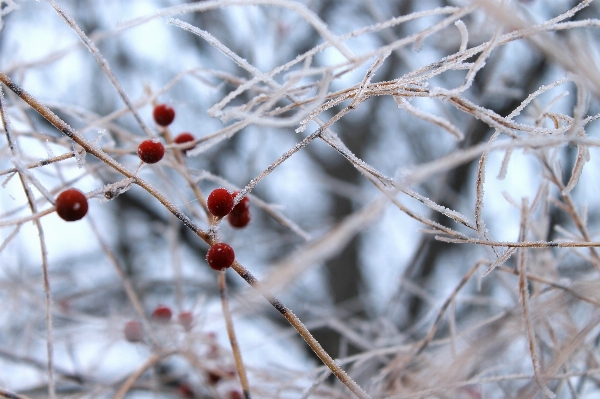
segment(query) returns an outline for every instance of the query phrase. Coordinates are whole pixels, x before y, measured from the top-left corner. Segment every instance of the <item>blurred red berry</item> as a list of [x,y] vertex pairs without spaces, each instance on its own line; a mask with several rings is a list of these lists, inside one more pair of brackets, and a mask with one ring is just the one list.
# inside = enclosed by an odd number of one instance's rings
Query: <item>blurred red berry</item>
[[143,329],[141,323],[137,321],[130,321],[125,324],[124,329],[124,334],[127,341],[132,342],[141,342],[143,339]]
[[223,243],[217,243],[209,248],[206,259],[208,263],[211,268],[218,271],[226,269],[232,265],[235,259],[235,255],[232,247],[227,244]]
[[60,193],[56,199],[55,205],[56,207],[56,211],[59,217],[66,221],[76,221],[82,219],[86,214],[88,210],[88,203],[85,194],[81,191],[72,187]]
[[210,385],[216,385],[222,378],[222,376],[218,373],[214,371],[208,371],[206,375],[207,381]]
[[140,159],[144,162],[148,164],[153,164],[159,162],[163,157],[165,152],[164,145],[157,139],[150,139],[144,141],[139,144],[138,151],[138,155]]
[[167,323],[171,320],[172,316],[172,312],[170,308],[166,306],[162,305],[158,305],[155,309],[152,314],[152,319],[157,322],[160,323],[165,324]]
[[191,387],[187,384],[185,383],[181,383],[177,388],[177,394],[182,397],[191,399],[195,398],[195,394]]
[[227,399],[243,399],[243,395],[241,391],[237,390],[232,390],[228,392]]
[[160,104],[154,107],[153,116],[156,123],[161,126],[166,126],[170,125],[173,121],[175,117],[175,110],[170,106],[166,104]]
[[[178,144],[182,144],[194,141],[195,140],[194,136],[190,133],[186,132],[183,132],[176,136],[174,140],[174,143]],[[188,148],[185,150],[190,150],[194,148],[196,146]]]
[[191,312],[187,311],[183,312],[181,312],[178,316],[178,318],[179,324],[183,326],[183,327],[186,331],[190,331],[193,325],[193,316]]
[[234,203],[231,194],[227,189],[223,188],[217,188],[210,193],[207,199],[207,205],[208,209],[213,215],[218,217],[222,217],[230,213],[233,208]]

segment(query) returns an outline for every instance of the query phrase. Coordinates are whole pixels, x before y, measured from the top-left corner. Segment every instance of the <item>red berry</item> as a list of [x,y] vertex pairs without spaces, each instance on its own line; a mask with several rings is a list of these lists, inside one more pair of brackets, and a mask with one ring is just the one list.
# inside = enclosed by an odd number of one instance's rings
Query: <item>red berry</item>
[[211,385],[215,385],[216,384],[222,379],[221,375],[214,371],[208,371],[206,376],[209,384]]
[[141,342],[143,339],[143,329],[141,323],[137,321],[130,321],[125,324],[124,329],[124,334],[127,341],[132,342]]
[[[248,209],[250,205],[249,198],[247,197],[243,197],[241,201],[234,207],[234,210],[242,211],[244,209]],[[241,191],[236,191],[232,193],[232,197],[235,201],[235,199],[240,192]]]
[[193,323],[193,316],[191,312],[187,311],[183,312],[181,312],[178,316],[178,320],[179,322],[183,327],[186,331],[190,331],[192,327]]
[[163,144],[157,139],[149,139],[151,140],[146,140],[141,143],[138,148],[138,155],[140,159],[144,162],[149,164],[153,164],[159,162],[163,158],[165,151]]
[[228,394],[227,399],[242,399],[243,397],[242,393],[238,390],[230,390]]
[[157,322],[162,324],[166,324],[167,323],[171,320],[172,316],[172,312],[170,308],[166,306],[162,305],[158,305],[155,309],[152,314],[152,319]]
[[174,143],[178,144],[182,144],[193,141],[195,140],[194,136],[190,133],[186,132],[183,132],[176,136],[174,140]]
[[230,213],[233,208],[233,198],[230,192],[224,188],[217,188],[210,193],[207,199],[207,206],[209,210],[213,215],[218,217],[222,217]]
[[184,398],[188,398],[193,399],[195,396],[194,392],[191,387],[187,384],[185,383],[181,383],[177,388],[177,394],[182,397]]
[[231,226],[235,228],[243,228],[247,226],[251,220],[251,216],[250,211],[246,209],[240,212],[236,212],[235,208],[227,217]]
[[[237,228],[242,228],[248,225],[250,221],[251,217],[249,210],[250,203],[248,198],[244,197],[231,211],[228,216],[228,220],[232,227]],[[240,191],[236,191],[231,195],[234,199]]]
[[84,193],[77,189],[71,188],[60,193],[56,199],[55,203],[57,215],[66,221],[76,221],[82,219],[86,214],[88,210],[88,204],[87,199]]
[[170,106],[166,104],[160,104],[154,107],[153,116],[156,123],[161,126],[166,126],[170,125],[173,121],[175,117],[175,110]]
[[228,244],[222,243],[217,243],[209,248],[206,259],[210,267],[215,270],[222,270],[227,268],[231,266],[235,259],[235,255],[233,249]]

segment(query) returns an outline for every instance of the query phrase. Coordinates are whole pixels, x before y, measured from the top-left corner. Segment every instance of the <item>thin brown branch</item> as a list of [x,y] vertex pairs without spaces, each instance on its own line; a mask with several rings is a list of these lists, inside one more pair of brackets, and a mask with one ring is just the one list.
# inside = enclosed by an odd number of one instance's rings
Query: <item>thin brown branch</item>
[[218,282],[222,308],[224,318],[231,347],[233,352],[237,370],[245,399],[251,399],[249,384],[239,345],[237,340],[229,306],[226,283],[225,270],[218,272]]

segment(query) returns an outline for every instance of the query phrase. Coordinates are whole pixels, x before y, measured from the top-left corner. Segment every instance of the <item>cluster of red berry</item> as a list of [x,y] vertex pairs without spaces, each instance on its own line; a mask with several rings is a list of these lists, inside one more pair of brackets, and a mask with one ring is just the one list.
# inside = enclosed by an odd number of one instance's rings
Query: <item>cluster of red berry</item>
[[[167,324],[171,321],[172,317],[172,312],[170,308],[164,305],[158,305],[153,311],[151,316],[152,320],[158,323],[163,324]],[[191,312],[187,311],[184,311],[178,314],[178,322],[186,331],[190,331],[193,325],[193,316]]]
[[[153,164],[159,162],[163,157],[165,152],[164,145],[157,139],[150,139],[142,142],[138,148],[138,157],[144,162],[148,164]],[[166,104],[160,104],[154,107],[153,116],[156,123],[162,127],[166,127],[172,123],[175,117],[175,110],[170,106]],[[195,140],[194,136],[190,133],[184,132],[175,137],[174,143],[179,144],[184,144]]]
[[[79,190],[74,188],[70,188],[60,193],[56,200],[56,211],[59,217],[68,222],[80,220],[85,216],[88,210],[88,203],[85,194]],[[157,163],[164,157],[165,151],[164,145],[157,139],[150,139],[141,142],[138,147],[138,156],[144,163],[151,164]],[[153,115],[155,122],[159,125],[165,127],[172,123],[175,117],[175,110],[167,104],[161,104],[154,108]],[[194,136],[187,132],[183,132],[173,139],[175,144],[184,144],[195,140]]]
[[[232,193],[224,188],[218,188],[210,193],[207,199],[207,207],[211,214],[217,217],[221,217],[228,216],[228,220],[231,225],[236,228],[243,228],[250,222],[249,201],[245,196],[234,208],[234,199],[238,193]],[[235,260],[235,255],[233,249],[228,244],[222,243],[217,243],[210,247],[206,258],[209,266],[215,270],[223,270],[231,266]],[[141,160],[146,163],[157,163],[164,155],[164,147],[161,142],[155,139],[142,142],[138,148],[138,154]],[[161,104],[154,107],[153,115],[155,122],[159,125],[165,127],[171,124],[175,117],[175,112],[173,108],[166,104]],[[183,144],[194,140],[194,137],[189,133],[182,133],[173,140],[178,144]]]
[[227,216],[229,223],[236,228],[243,228],[247,226],[250,221],[251,217],[249,209],[249,200],[246,196],[240,200],[237,205],[234,206],[234,201],[239,192],[237,191],[232,193],[224,188],[217,188],[210,193],[207,199],[207,206],[209,210],[214,216],[221,217]]
[[[250,204],[248,197],[243,198],[234,206],[235,199],[239,192],[231,192],[224,188],[217,188],[211,192],[207,199],[207,207],[211,214],[219,218],[227,216],[228,221],[233,228],[244,228],[249,224],[251,217],[249,208]],[[72,188],[62,192],[56,199],[56,211],[61,218],[67,221],[76,221],[84,217],[88,210],[87,198],[84,193],[79,190]],[[223,270],[231,266],[235,260],[234,250],[226,243],[217,243],[210,247],[206,258],[209,266],[215,270]],[[157,163],[164,157],[165,151],[164,145],[156,138],[143,141],[138,146],[138,155],[142,162],[149,164]],[[153,117],[156,123],[163,127],[170,125],[175,117],[175,110],[167,104],[159,104],[154,108]],[[161,310],[158,307],[152,317],[158,320],[164,319],[167,323],[171,319],[171,314],[168,308]],[[193,141],[194,137],[190,133],[184,132],[177,136],[173,141],[178,144],[183,144]],[[135,327],[128,327],[133,331]]]
[[[228,221],[233,228],[245,228],[251,220],[249,199],[245,196],[234,207],[235,199],[239,192],[231,192],[224,188],[217,188],[210,193],[207,199],[207,207],[213,216],[220,218],[227,216]],[[78,189],[70,188],[60,193],[56,198],[55,205],[57,214],[64,220],[70,222],[82,219],[88,211],[88,204],[86,195]],[[209,265],[212,269],[219,271],[231,267],[235,260],[234,250],[227,243],[216,243],[209,248],[206,258]],[[163,144],[156,138],[143,141],[138,145],[138,155],[142,162],[149,164],[157,163],[164,157],[165,149]],[[155,122],[159,125],[165,127],[171,124],[176,116],[173,108],[166,104],[161,104],[154,108],[153,115]],[[130,342],[143,342],[144,338],[143,326],[139,321],[131,320],[126,323],[123,330],[125,339]],[[159,324],[169,324],[172,318],[172,312],[170,308],[164,305],[159,305],[152,311],[151,320]],[[190,331],[193,325],[193,316],[191,312],[185,311],[178,314],[178,322],[186,331]],[[178,135],[173,142],[177,144],[184,144],[195,140],[194,136],[189,133],[185,132]],[[210,384],[215,384],[222,378],[219,373],[209,372],[207,377]],[[178,392],[181,396],[190,397],[191,388],[184,384]],[[241,392],[234,390],[228,393],[230,398],[241,398]]]
[[[209,369],[205,371],[205,380],[207,384],[214,386],[224,379],[228,380],[234,378],[236,374],[235,370],[225,367],[218,366],[213,369]],[[125,323],[123,330],[124,336],[127,341],[133,343],[144,342],[144,330],[141,322],[136,320],[132,320]],[[166,325],[171,321],[173,314],[170,308],[164,305],[158,305],[153,311],[151,315],[151,319],[154,323]],[[186,331],[190,331],[193,325],[193,314],[187,310],[178,314],[178,322]],[[183,380],[179,385],[177,385],[176,392],[180,397],[187,398],[195,398],[196,394],[191,386]],[[216,346],[214,333],[209,333],[205,336],[208,338],[210,350],[208,354],[209,359],[217,356],[218,347]],[[232,387],[227,393],[226,397],[232,399],[240,399],[243,397],[241,391]]]
[[[142,324],[139,321],[133,320],[127,322],[124,327],[124,334],[127,341],[132,342],[142,342],[144,337]],[[172,318],[172,312],[170,308],[164,305],[158,305],[151,314],[151,320],[158,324],[168,324]],[[186,331],[190,331],[193,325],[193,317],[192,313],[188,311],[183,311],[178,316],[178,322]]]
[[[249,224],[251,217],[249,207],[250,203],[247,197],[242,198],[234,207],[235,199],[239,192],[231,192],[224,188],[217,188],[210,193],[207,199],[207,208],[214,216],[222,218],[226,216],[230,224],[236,228],[243,228]],[[217,243],[210,247],[206,258],[209,266],[215,270],[223,270],[231,266],[236,258],[233,249],[228,244],[222,243]]]

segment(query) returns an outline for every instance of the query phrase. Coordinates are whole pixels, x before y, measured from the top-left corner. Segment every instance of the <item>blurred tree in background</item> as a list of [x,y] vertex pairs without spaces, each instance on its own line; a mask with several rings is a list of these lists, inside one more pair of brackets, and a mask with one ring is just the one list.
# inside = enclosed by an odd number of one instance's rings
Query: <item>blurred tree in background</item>
[[[598,69],[599,5],[592,1],[423,1],[399,0],[307,1],[263,0],[180,2],[174,1],[0,0],[0,71],[3,77],[0,167],[0,397],[108,397],[237,398],[242,391],[223,316],[217,273],[208,267],[204,256],[215,238],[232,246],[240,265],[227,272],[228,299],[253,398],[339,398],[353,395],[319,360],[281,314],[260,296],[274,294],[304,322],[319,343],[370,396],[378,398],[474,398],[597,397],[599,390],[600,258],[597,251],[599,219],[598,132],[600,77]],[[252,220],[246,229],[235,229],[224,219],[214,225],[205,203],[206,195],[219,186],[249,195]],[[86,192],[91,210],[81,222],[65,223],[54,213],[54,197],[70,186]],[[9,78],[73,127],[87,142],[77,144],[22,100]],[[153,136],[167,147],[163,161],[140,166],[137,144]],[[153,122],[152,109],[161,102],[176,109],[175,121],[165,129]],[[161,303],[173,309],[173,321],[160,324],[151,314]],[[183,131],[197,138],[190,151],[171,140]],[[263,289],[253,289],[244,267],[262,283]],[[141,322],[141,339],[125,327]],[[95,150],[124,165],[125,174]],[[192,326],[177,318],[191,311]]]

